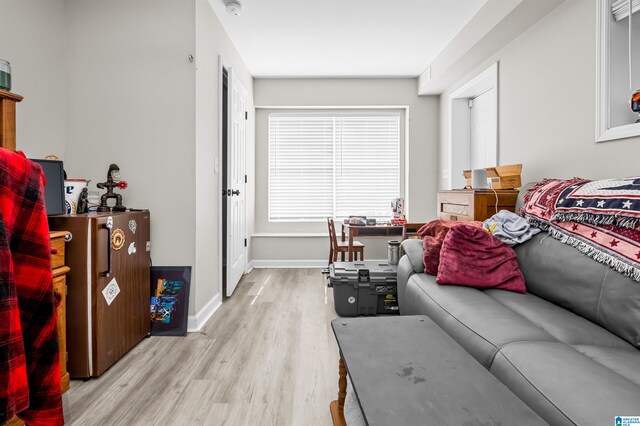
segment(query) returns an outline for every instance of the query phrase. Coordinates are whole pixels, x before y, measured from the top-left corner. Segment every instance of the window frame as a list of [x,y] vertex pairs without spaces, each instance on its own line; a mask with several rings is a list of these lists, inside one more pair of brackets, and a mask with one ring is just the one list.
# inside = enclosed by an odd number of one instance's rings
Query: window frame
[[[356,107],[264,107],[268,111],[266,115],[267,149],[266,148],[267,164],[266,168],[267,176],[267,218],[267,223],[318,223],[325,222],[326,218],[272,218],[271,199],[270,195],[271,189],[271,155],[270,120],[273,115],[288,116],[318,116],[323,117],[373,115],[379,115],[398,114],[399,122],[399,173],[398,177],[400,196],[405,199],[405,214],[408,214],[408,202],[406,193],[408,174],[407,168],[408,160],[408,142],[409,106],[359,106]],[[335,175],[334,177],[334,199],[332,216],[336,213],[335,192]]]

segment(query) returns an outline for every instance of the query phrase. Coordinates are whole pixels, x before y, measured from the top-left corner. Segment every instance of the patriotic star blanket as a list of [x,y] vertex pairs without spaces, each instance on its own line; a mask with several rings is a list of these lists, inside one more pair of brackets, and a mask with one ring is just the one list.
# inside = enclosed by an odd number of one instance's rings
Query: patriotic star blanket
[[[575,247],[595,260],[608,265],[627,276],[640,282],[640,228],[628,226],[632,223],[629,215],[620,217],[615,208],[626,209],[625,202],[612,197],[604,198],[605,192],[614,191],[609,188],[633,185],[633,180],[608,180],[606,185],[599,181],[589,189],[580,192],[576,190],[592,183],[583,179],[575,178],[570,180],[546,179],[534,186],[525,194],[523,207],[520,212],[531,224],[547,231],[550,235],[564,243]],[[575,204],[580,199],[576,194],[584,195],[599,190],[599,198],[590,199],[597,209],[598,202],[602,201],[614,211],[615,219],[599,219],[595,216],[587,214],[578,214],[574,211],[569,215],[567,210],[558,215],[558,209],[571,203]],[[637,199],[633,199],[631,207],[635,201],[640,205],[640,190]],[[626,188],[620,191],[631,191]]]
[[584,223],[614,225],[627,228],[637,228],[640,223],[640,177],[635,177],[623,179],[612,179],[577,182],[563,189],[557,198],[553,220],[568,221],[573,221]]

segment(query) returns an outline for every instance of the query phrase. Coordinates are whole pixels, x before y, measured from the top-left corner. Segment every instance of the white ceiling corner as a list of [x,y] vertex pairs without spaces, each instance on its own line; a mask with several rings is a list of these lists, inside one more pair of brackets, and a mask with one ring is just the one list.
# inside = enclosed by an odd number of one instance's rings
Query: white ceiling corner
[[241,0],[243,7],[242,16],[233,16],[226,13],[223,0],[209,0],[217,16],[252,74],[257,77],[417,77],[478,11],[488,0]]

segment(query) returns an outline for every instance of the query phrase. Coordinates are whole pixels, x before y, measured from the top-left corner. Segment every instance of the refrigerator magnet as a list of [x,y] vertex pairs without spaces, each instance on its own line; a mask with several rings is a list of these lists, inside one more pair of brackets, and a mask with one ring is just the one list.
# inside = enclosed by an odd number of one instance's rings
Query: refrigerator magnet
[[113,302],[120,292],[120,289],[116,280],[115,276],[103,290],[102,293],[108,305],[110,306],[112,302]]
[[121,249],[124,245],[125,241],[125,235],[123,230],[119,228],[117,228],[114,232],[113,230],[112,239],[112,248],[117,251]]
[[137,224],[136,220],[132,219],[130,220],[129,221],[129,228],[134,235],[136,232],[137,226]]
[[137,250],[135,244],[135,242],[133,242],[129,245],[128,250],[128,254],[130,255],[135,254]]

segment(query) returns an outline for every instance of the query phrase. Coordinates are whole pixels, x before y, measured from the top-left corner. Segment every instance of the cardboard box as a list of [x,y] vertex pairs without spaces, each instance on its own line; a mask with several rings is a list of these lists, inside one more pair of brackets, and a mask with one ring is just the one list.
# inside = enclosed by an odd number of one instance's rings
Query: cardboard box
[[[509,165],[499,166],[487,168],[487,177],[491,179],[493,189],[509,189],[518,188],[522,186],[521,176],[522,164],[513,164]],[[471,170],[462,170],[468,186],[471,187]]]

